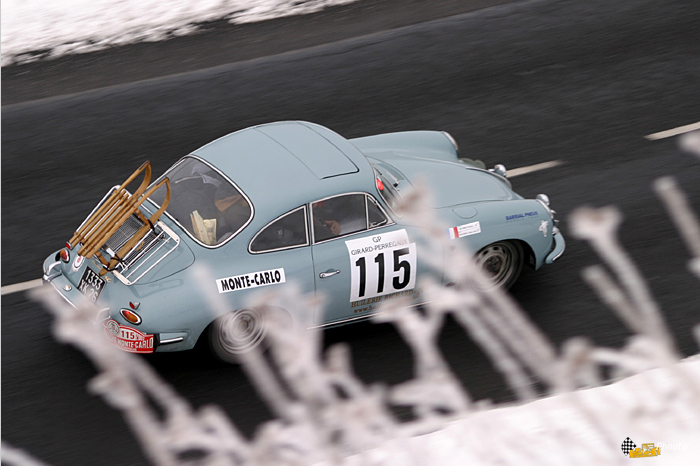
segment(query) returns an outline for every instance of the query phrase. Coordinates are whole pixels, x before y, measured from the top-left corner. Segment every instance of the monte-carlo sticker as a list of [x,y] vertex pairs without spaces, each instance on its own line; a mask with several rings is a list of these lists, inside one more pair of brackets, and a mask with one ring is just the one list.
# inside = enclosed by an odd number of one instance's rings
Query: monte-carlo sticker
[[266,270],[218,279],[216,281],[219,293],[224,293],[243,289],[247,289],[276,284],[285,283],[286,280],[284,268],[278,268],[276,269]]
[[104,334],[109,342],[114,346],[124,351],[134,353],[150,353],[154,352],[154,334],[146,334],[134,328],[118,324],[115,320],[111,319],[104,323]]

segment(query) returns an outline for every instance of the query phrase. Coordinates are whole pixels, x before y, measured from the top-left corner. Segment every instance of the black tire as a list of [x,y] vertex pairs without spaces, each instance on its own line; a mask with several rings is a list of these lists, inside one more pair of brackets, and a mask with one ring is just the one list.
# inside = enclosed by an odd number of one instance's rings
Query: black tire
[[244,309],[229,313],[216,319],[209,328],[208,337],[210,350],[215,358],[226,363],[240,363],[240,355],[254,351],[262,352],[267,330],[265,322],[265,314],[254,309]]
[[518,278],[522,270],[524,261],[524,254],[522,245],[517,241],[500,241],[491,244],[483,248],[476,254],[475,259],[477,263],[486,273],[492,280],[492,285],[486,288],[488,290],[499,288],[504,289],[510,288]]

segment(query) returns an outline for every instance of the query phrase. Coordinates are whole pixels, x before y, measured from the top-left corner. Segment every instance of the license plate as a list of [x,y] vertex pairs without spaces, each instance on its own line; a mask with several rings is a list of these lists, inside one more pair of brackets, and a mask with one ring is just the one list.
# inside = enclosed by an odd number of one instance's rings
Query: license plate
[[88,267],[85,271],[79,283],[78,288],[91,302],[96,302],[104,287],[105,281],[95,272]]

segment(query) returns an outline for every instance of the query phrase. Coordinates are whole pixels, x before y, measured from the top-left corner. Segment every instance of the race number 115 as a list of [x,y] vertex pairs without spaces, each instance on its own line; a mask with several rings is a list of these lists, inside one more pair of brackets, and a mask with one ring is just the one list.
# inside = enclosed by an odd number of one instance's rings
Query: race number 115
[[[373,237],[374,244],[361,243],[362,239],[354,240],[352,245],[348,245],[351,255],[351,292],[350,301],[374,297],[411,289],[415,288],[416,274],[416,252],[415,243],[408,243],[404,229],[400,231]],[[396,236],[403,239],[396,241]]]

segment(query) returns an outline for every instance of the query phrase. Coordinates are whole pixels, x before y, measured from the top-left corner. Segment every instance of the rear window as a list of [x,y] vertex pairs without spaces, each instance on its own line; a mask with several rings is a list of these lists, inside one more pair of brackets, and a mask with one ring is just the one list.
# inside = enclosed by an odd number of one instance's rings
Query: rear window
[[[234,184],[215,169],[197,158],[186,157],[167,171],[164,176],[170,177],[171,199],[166,211],[172,217],[192,236],[202,244],[208,246],[216,246],[239,233],[251,219],[253,211],[250,203],[247,198]],[[150,199],[160,205],[164,201],[165,189],[159,189]]]

